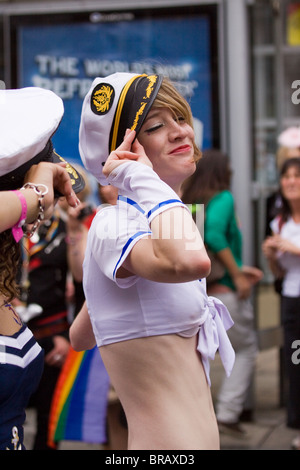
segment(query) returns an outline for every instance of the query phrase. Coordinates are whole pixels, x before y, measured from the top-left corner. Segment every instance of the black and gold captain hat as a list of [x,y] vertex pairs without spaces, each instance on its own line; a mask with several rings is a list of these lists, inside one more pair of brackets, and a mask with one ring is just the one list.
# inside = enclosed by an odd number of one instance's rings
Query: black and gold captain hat
[[66,169],[69,174],[74,192],[78,193],[84,189],[85,183],[83,177],[64,158],[57,154],[53,148],[51,138],[58,128],[64,113],[63,101],[52,91],[36,87],[28,87],[19,89],[0,90],[0,127],[1,131],[0,146],[0,190],[11,190],[19,188],[23,185],[24,176],[31,166],[42,161],[55,163],[66,162]]
[[93,83],[83,102],[79,135],[79,149],[82,161],[87,170],[92,173],[101,184],[107,184],[102,171],[103,166],[111,151],[115,150],[123,141],[126,129],[134,130],[138,133],[157,95],[163,79],[161,75],[153,75],[125,73],[116,73],[104,78],[96,78]]

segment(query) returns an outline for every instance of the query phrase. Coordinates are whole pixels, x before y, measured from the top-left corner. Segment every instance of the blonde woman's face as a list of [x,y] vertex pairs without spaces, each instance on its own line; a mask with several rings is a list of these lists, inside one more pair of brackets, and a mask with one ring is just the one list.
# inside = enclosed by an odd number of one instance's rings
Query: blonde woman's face
[[143,145],[145,152],[152,163],[154,171],[159,175],[161,179],[171,186],[176,192],[183,181],[195,171],[194,152],[194,132],[191,126],[187,123],[183,117],[179,116],[176,119],[171,111],[167,108],[152,108],[149,113],[138,135],[138,139],[141,145]]

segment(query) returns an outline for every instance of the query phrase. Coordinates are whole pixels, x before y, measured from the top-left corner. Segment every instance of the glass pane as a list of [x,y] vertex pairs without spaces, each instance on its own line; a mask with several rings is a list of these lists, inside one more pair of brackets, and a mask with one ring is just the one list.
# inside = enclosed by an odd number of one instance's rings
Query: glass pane
[[254,63],[254,78],[255,100],[255,119],[261,119],[274,118],[276,111],[275,84],[274,57],[270,56],[256,55]]
[[274,188],[274,186],[277,187],[278,179],[278,175],[276,163],[277,141],[277,134],[275,130],[269,129],[261,129],[256,131],[255,142],[256,165],[255,166],[255,180],[259,182],[268,195],[269,190]]
[[264,5],[255,5],[252,9],[252,20],[253,38],[253,42],[254,46],[261,45],[273,44],[274,40],[273,21],[273,12],[272,8],[269,3]]

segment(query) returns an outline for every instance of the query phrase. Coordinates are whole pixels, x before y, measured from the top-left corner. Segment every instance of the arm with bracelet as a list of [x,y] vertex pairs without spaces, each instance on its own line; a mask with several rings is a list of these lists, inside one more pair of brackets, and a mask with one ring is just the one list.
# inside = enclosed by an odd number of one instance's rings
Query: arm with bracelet
[[[16,237],[18,242],[23,235],[21,227],[26,223],[31,223],[37,219],[40,210],[38,194],[34,192],[31,188],[27,187],[21,190],[9,191],[4,191],[0,193],[1,202],[0,233],[11,228],[15,228]],[[19,229],[21,229],[22,233],[21,235],[17,234]]]

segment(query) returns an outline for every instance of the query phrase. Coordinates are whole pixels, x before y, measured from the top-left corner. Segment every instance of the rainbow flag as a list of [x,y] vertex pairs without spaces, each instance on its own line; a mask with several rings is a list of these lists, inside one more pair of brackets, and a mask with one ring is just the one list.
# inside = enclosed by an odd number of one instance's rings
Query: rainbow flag
[[76,352],[71,348],[61,372],[57,383],[52,402],[49,421],[49,446],[54,447],[56,443],[62,440],[70,440],[81,441],[89,443],[103,443],[107,441],[106,430],[106,418],[108,398],[109,382],[109,378],[101,358],[98,348],[96,347],[91,350],[80,352]]

